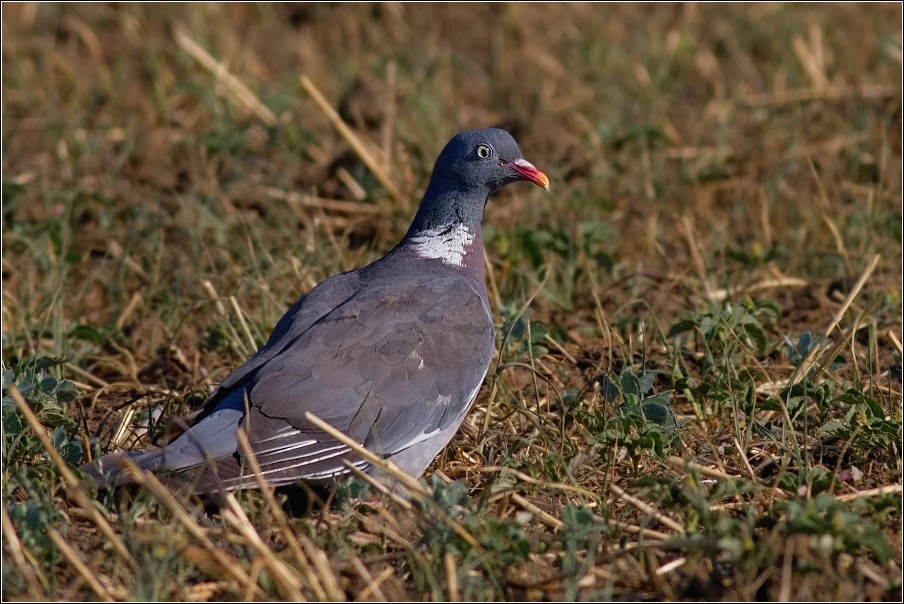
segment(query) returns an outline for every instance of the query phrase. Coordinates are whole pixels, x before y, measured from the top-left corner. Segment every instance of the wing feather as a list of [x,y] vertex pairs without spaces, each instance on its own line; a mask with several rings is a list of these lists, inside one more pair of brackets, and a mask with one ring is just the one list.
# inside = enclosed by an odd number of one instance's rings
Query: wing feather
[[[264,350],[222,384],[229,391],[245,390],[250,410],[242,423],[263,473],[272,484],[326,481],[348,472],[344,459],[366,470],[368,465],[348,449],[304,420],[308,410],[374,451],[389,457],[441,435],[448,440],[479,388],[493,354],[494,329],[485,294],[469,283],[430,276],[409,276],[404,288],[385,281],[370,286],[366,283],[331,310],[310,321],[318,312],[300,309],[296,316],[308,318],[309,326],[280,323]],[[249,473],[225,460],[216,469],[221,483],[227,487],[249,480]]]

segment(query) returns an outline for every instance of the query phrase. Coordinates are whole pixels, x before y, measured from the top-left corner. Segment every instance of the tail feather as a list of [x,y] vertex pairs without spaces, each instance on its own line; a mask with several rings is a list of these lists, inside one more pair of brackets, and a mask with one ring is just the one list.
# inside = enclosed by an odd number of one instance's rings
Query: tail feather
[[89,476],[99,488],[110,488],[135,484],[135,480],[129,472],[125,471],[125,466],[123,460],[128,459],[142,471],[147,470],[154,471],[158,469],[162,455],[161,451],[141,452],[132,451],[107,454],[91,462],[86,463],[79,468],[81,472]]
[[241,482],[243,471],[235,457],[228,457],[202,464],[193,468],[184,468],[176,471],[170,470],[164,466],[165,449],[148,452],[137,451],[110,453],[83,465],[78,469],[93,481],[98,488],[109,489],[137,484],[132,474],[126,470],[125,460],[129,460],[142,471],[149,471],[155,474],[170,491],[188,491],[202,495],[211,495],[232,490],[240,486],[247,488],[257,488],[257,483],[252,476]]

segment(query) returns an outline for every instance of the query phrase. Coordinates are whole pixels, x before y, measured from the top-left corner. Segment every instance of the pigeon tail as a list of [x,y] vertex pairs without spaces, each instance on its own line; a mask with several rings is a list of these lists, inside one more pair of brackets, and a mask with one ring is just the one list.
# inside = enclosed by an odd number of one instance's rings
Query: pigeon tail
[[159,470],[163,449],[147,452],[129,451],[106,454],[95,460],[80,466],[80,471],[88,476],[100,488],[124,486],[136,483],[135,479],[126,470],[123,461],[127,459],[137,466],[139,470],[155,472]]

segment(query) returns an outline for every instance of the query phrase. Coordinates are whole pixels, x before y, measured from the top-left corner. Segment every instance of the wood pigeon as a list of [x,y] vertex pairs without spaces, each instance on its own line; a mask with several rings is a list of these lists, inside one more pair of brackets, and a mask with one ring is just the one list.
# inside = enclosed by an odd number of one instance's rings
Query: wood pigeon
[[367,473],[379,474],[378,470],[305,419],[309,411],[417,479],[455,434],[477,394],[491,362],[495,344],[494,324],[485,287],[482,224],[487,199],[501,187],[523,179],[548,189],[548,178],[522,157],[514,138],[500,128],[460,132],[442,150],[413,223],[400,243],[383,257],[364,267],[328,278],[300,298],[279,321],[265,346],[231,374],[213,392],[187,430],[160,450],[108,454],[80,468],[102,486],[128,485],[132,480],[116,460],[127,455],[139,468],[168,476],[169,483],[190,484],[194,492],[211,494],[240,487],[255,488],[258,484],[238,449],[236,430],[245,430],[266,482],[274,486],[303,482],[313,486],[326,486],[349,475],[344,459]]

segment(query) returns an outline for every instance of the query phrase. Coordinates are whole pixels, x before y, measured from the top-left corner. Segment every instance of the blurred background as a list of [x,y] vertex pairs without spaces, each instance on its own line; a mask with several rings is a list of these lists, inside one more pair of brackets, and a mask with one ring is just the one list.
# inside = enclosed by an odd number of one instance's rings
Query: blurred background
[[[282,307],[323,277],[379,256],[404,234],[439,150],[456,131],[497,125],[514,133],[526,157],[552,178],[549,195],[524,187],[507,189],[487,210],[487,244],[503,299],[521,302],[536,289],[544,267],[553,267],[538,301],[545,312],[592,313],[576,322],[594,324],[587,269],[589,261],[614,319],[671,318],[705,282],[709,290],[751,284],[758,272],[813,281],[854,280],[871,253],[882,252],[888,280],[879,285],[901,293],[901,13],[898,4],[723,5],[453,4],[72,5],[4,4],[3,89],[4,346],[37,313],[45,323],[61,320],[51,348],[71,355],[65,336],[73,322],[102,327],[116,322],[139,288],[143,304],[131,309],[131,319],[204,296],[197,287],[205,277],[254,308],[268,294]],[[298,82],[305,75],[373,152],[400,193],[392,200]],[[181,319],[177,313],[159,317],[170,331]],[[647,308],[621,308],[642,294]],[[248,89],[236,90],[228,74]],[[36,345],[16,338],[17,347]]]

